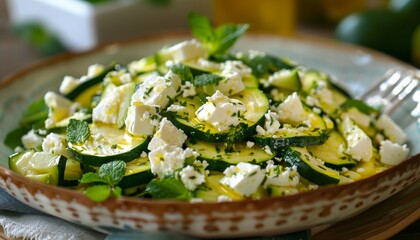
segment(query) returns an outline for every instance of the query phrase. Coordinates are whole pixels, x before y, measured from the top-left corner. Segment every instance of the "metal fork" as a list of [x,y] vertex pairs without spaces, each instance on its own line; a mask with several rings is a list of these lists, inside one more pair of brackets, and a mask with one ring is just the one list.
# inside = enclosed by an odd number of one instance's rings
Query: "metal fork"
[[410,113],[414,117],[420,117],[420,92],[419,87],[420,75],[420,71],[414,71],[416,70],[402,72],[395,69],[391,69],[384,74],[377,82],[362,95],[359,97],[369,105],[381,109],[382,113],[389,115],[399,107],[404,101],[410,97],[412,97],[413,101],[417,103],[417,107]]

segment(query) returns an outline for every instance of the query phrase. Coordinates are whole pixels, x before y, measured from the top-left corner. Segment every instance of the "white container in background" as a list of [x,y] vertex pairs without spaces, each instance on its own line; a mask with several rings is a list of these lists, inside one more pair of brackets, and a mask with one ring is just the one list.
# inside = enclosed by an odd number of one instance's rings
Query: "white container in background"
[[143,0],[116,0],[97,4],[93,4],[80,0],[7,0],[7,4],[12,24],[21,24],[31,22],[36,22],[41,24],[49,31],[57,36],[68,50],[75,52],[85,51],[91,49],[100,44],[168,30],[178,30],[187,28],[187,17],[189,12],[196,12],[204,15],[211,16],[211,0],[170,0],[169,5],[156,5]]

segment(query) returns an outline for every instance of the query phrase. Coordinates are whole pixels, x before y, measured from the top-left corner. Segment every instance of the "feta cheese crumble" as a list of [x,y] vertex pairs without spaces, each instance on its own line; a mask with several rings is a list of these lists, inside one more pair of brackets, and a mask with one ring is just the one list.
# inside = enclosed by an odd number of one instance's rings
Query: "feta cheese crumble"
[[50,91],[45,94],[44,99],[45,102],[49,109],[48,117],[46,121],[45,120],[45,125],[46,129],[54,127],[55,124],[61,120],[62,120],[70,116],[74,113],[76,112],[78,105],[56,93]]
[[42,143],[42,150],[47,153],[50,153],[56,155],[61,155],[66,157],[69,158],[70,156],[67,150],[66,140],[65,136],[60,135],[55,133],[49,133],[44,139]]
[[128,109],[127,118],[126,116],[125,124],[127,131],[131,134],[135,136],[148,135],[152,135],[156,126],[154,122],[160,118],[158,114],[157,116],[158,107],[142,105],[140,106],[130,106]]
[[298,94],[297,96],[297,92],[294,92],[286,98],[285,101],[280,104],[275,110],[276,111],[278,116],[278,120],[282,123],[287,123],[291,124],[296,125],[300,124],[302,121],[306,119],[306,113],[300,100]]
[[187,138],[183,131],[175,127],[167,118],[163,118],[161,122],[160,123],[159,128],[154,135],[150,142],[148,146],[148,150],[153,150],[159,148],[160,146],[167,145],[178,147],[182,147],[182,146]]
[[220,131],[226,131],[233,126],[237,126],[240,122],[240,116],[242,116],[246,110],[246,106],[242,102],[238,100],[229,98],[219,91],[216,91],[211,97],[207,97],[207,102],[198,108],[196,112],[197,118],[203,121],[207,122],[215,127]]
[[169,100],[174,98],[177,94],[177,90],[181,85],[181,81],[178,75],[173,73],[174,72],[170,71],[164,77],[160,76],[156,76],[146,79],[139,87],[133,95],[131,99],[131,105],[137,106],[144,105],[154,106],[158,106],[162,109],[166,107],[169,102]]
[[380,160],[383,164],[390,165],[396,165],[407,159],[409,155],[409,150],[406,145],[401,145],[388,140],[386,140],[380,142],[380,151],[379,149],[380,156]]
[[345,152],[350,155],[354,159],[360,161],[360,160],[365,161],[370,161],[372,157],[373,153],[373,148],[371,140],[367,134],[355,124],[353,122],[349,117],[345,117],[342,123],[342,128],[343,134],[347,142],[347,148]]
[[261,169],[259,165],[250,164],[250,163],[241,162],[235,166],[231,166],[224,171],[225,176],[219,182],[231,188],[242,195],[248,197],[256,192],[258,188],[264,180],[265,174],[264,170]]

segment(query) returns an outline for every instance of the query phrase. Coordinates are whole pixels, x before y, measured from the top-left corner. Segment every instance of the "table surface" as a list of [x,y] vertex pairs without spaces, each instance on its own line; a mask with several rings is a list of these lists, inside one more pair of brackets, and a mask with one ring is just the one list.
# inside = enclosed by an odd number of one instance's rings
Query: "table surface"
[[[38,52],[27,43],[20,39],[12,33],[9,19],[8,18],[7,9],[5,0],[0,0],[0,80],[6,76],[15,72],[34,62],[44,58],[42,54]],[[393,239],[420,239],[420,221],[418,220],[391,238]],[[331,32],[319,30],[319,29],[304,28],[305,34],[311,34],[320,35],[324,37],[330,37],[332,36]],[[0,238],[6,237],[0,231]]]

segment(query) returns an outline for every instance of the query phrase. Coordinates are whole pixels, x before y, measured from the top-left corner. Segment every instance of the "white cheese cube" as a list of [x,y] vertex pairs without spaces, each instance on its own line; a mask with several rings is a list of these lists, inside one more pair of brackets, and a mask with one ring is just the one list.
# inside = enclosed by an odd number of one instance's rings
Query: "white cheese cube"
[[180,176],[180,178],[183,183],[188,190],[193,191],[200,185],[204,183],[205,183],[205,176],[202,172],[195,170],[193,166],[188,165],[188,166],[182,169],[179,174]]
[[164,77],[158,76],[148,78],[140,85],[138,89],[133,95],[131,99],[131,105],[139,106],[141,105],[158,106],[162,109],[166,107],[170,99],[174,98],[177,94],[177,92],[181,85],[181,81],[178,75],[172,73],[170,70]]
[[393,142],[395,142],[401,145],[407,141],[407,136],[405,132],[388,116],[386,115],[381,115],[378,120],[376,124],[377,128],[383,131],[386,137]]
[[42,145],[43,137],[36,134],[34,130],[32,128],[29,132],[22,136],[21,140],[23,145],[26,149],[36,148]]
[[397,143],[387,140],[380,142],[380,152],[379,150],[380,156],[380,161],[385,164],[390,165],[396,165],[407,159],[409,154],[409,150],[406,145],[401,146]]
[[368,115],[361,112],[355,108],[354,107],[347,110],[346,115],[348,116],[360,126],[365,127],[369,127],[371,119],[372,118]]
[[220,64],[216,62],[211,61],[204,58],[200,58],[197,60],[197,64],[203,68],[209,71],[215,71],[221,68],[221,64]]
[[252,69],[250,68],[241,61],[233,60],[227,60],[229,61],[225,61],[222,65],[223,71],[232,72],[238,73],[241,77],[243,76],[252,74]]
[[299,183],[299,175],[297,171],[297,167],[293,166],[292,168],[288,167],[287,166],[284,170],[280,165],[275,165],[273,161],[272,160],[268,161],[267,160],[266,173],[266,179],[264,183],[264,188],[266,188],[270,186],[297,186]]
[[264,170],[261,169],[259,165],[250,164],[250,163],[241,162],[235,166],[231,166],[224,171],[225,176],[219,182],[231,188],[242,195],[247,196],[247,197],[255,193],[263,181],[265,176]]
[[128,132],[134,136],[145,135],[152,135],[156,126],[154,120],[158,119],[157,112],[158,108],[156,107],[143,105],[141,106],[130,106],[128,110],[127,117],[125,121],[125,125]]
[[313,89],[312,88],[311,95],[312,95],[318,99],[328,104],[332,104],[334,103],[334,99],[332,93],[330,89],[328,89],[327,83],[324,81],[320,80],[315,83],[317,83],[317,87]]
[[45,93],[44,100],[49,109],[48,118],[45,122],[46,128],[50,128],[54,126],[54,124],[70,116],[75,112],[77,108],[77,104],[75,104],[71,101],[64,97],[60,95],[50,91],[50,92]]
[[240,101],[235,99],[231,99],[224,95],[220,91],[216,91],[211,97],[207,97],[207,102],[198,108],[196,112],[197,118],[203,121],[207,122],[215,127],[220,131],[224,131],[228,130],[232,126],[237,126],[240,122],[239,115],[243,115],[246,110],[246,106]]
[[49,133],[45,138],[42,143],[42,148],[43,152],[44,152],[56,155],[61,155],[69,158],[69,154],[67,150],[67,146],[65,137],[61,135],[54,133]]
[[122,96],[122,94],[117,87],[114,87],[109,89],[105,96],[101,99],[97,106],[93,109],[92,114],[92,120],[95,122],[100,122],[108,124],[116,124],[119,108],[120,103]]
[[86,76],[90,78],[94,77],[98,75],[104,71],[105,69],[103,65],[99,64],[93,64],[88,67],[87,74]]
[[149,152],[148,157],[151,164],[151,171],[155,174],[162,178],[168,175],[172,174],[177,170],[182,169],[186,158],[196,157],[195,152],[188,148],[185,150],[179,147],[171,145],[161,145]]
[[355,124],[353,122],[349,117],[344,117],[342,124],[342,130],[346,140],[347,144],[347,148],[345,152],[350,155],[354,159],[360,161],[360,160],[365,161],[370,161],[372,157],[373,153],[372,141],[366,133]]
[[169,53],[171,53],[173,60],[177,62],[181,62],[186,60],[200,58],[206,58],[207,56],[207,52],[205,48],[201,43],[194,39],[193,40],[185,41],[177,44],[173,46],[168,49]]
[[168,145],[179,147],[183,147],[182,146],[187,138],[183,131],[175,127],[167,118],[163,118],[158,129],[151,140],[148,146],[148,149],[151,150],[157,149],[159,146]]
[[269,135],[273,135],[279,130],[281,125],[279,121],[277,120],[278,118],[277,113],[270,110],[265,114],[265,125],[264,125],[266,132],[265,130],[265,134]]
[[191,82],[187,81],[182,85],[181,84],[181,89],[182,95],[183,97],[187,97],[196,95],[195,87],[194,86]]
[[228,71],[224,70],[221,74],[221,76],[225,78],[217,83],[215,87],[215,90],[219,90],[221,92],[225,95],[228,96],[236,94],[242,91],[246,88],[244,82],[243,84],[242,78],[240,74],[236,72]]
[[275,109],[277,113],[278,119],[281,123],[287,123],[295,125],[299,124],[306,119],[306,113],[301,102],[297,93],[295,92],[294,92],[290,95]]
[[62,94],[67,94],[69,93],[78,87],[80,83],[78,79],[71,76],[65,76],[59,88],[59,92]]

